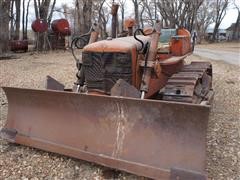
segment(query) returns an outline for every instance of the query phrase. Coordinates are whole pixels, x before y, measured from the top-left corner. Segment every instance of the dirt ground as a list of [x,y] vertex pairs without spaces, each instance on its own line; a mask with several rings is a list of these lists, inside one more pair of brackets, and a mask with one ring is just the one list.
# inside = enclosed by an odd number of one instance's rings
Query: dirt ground
[[[215,92],[215,96],[208,127],[207,142],[207,167],[208,177],[215,180],[224,179],[231,179],[235,180],[240,179],[240,83],[240,75],[239,66],[227,64],[220,61],[213,61],[206,59],[212,62],[213,66],[213,85]],[[76,159],[23,146],[8,143],[0,138],[0,179],[35,179],[93,179],[97,180],[102,179],[146,179],[128,173],[112,170],[108,168]],[[9,86],[33,88],[44,88],[44,84],[46,75],[50,75],[70,87],[74,81],[76,72],[75,63],[70,52],[66,51],[59,51],[46,54],[27,53],[25,54],[18,54],[19,58],[10,60],[0,60],[0,86]],[[7,101],[2,89],[0,89],[0,128],[3,127],[7,117]],[[196,60],[207,60],[197,56],[190,56],[187,61]]]
[[216,61],[223,61],[230,64],[236,65],[240,65],[240,47],[238,48],[239,45],[235,43],[225,43],[221,44],[209,44],[204,46],[200,45],[201,46],[196,46],[195,51],[194,49],[194,54],[205,58],[209,58]]
[[224,50],[224,51],[239,52],[240,54],[240,43],[238,42],[229,42],[225,41],[227,42],[215,43],[206,43],[198,44],[197,47],[202,48],[213,49]]

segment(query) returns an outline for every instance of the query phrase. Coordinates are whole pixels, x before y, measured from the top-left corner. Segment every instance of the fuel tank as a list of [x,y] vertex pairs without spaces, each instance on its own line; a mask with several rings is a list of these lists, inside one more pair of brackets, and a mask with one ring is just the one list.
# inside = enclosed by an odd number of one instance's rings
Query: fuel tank
[[67,36],[71,35],[71,31],[69,23],[67,19],[57,19],[53,21],[51,25],[53,31],[58,34],[65,36]]

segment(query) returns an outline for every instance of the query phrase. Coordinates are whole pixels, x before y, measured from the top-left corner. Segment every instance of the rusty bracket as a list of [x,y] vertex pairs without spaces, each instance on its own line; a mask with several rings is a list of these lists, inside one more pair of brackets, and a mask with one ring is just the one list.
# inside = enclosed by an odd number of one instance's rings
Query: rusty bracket
[[111,89],[111,96],[120,96],[127,97],[140,98],[140,91],[133,86],[128,83],[124,80],[123,79],[119,79]]
[[46,83],[45,88],[49,90],[55,90],[64,91],[64,88],[65,86],[50,76],[47,76],[46,79]]
[[1,138],[6,140],[12,143],[15,143],[15,138],[17,134],[17,130],[13,129],[6,128],[2,128],[0,131],[0,136]]
[[191,171],[183,169],[177,168],[171,168],[170,175],[170,180],[207,180],[207,176],[204,174],[198,173],[200,172]]

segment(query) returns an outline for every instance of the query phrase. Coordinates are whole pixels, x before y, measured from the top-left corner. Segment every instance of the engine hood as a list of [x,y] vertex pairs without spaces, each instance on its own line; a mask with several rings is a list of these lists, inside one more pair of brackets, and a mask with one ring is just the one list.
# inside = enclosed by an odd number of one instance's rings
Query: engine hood
[[[140,50],[141,48],[141,43],[136,40],[135,40],[133,36],[127,36],[129,37],[115,38],[117,39],[108,40],[104,40],[93,43],[88,45],[84,47],[83,52],[120,52],[125,53],[129,52],[133,49],[136,48],[136,50]],[[150,37],[148,36],[138,35],[140,36],[136,36],[140,39],[145,43],[148,42],[150,42]]]

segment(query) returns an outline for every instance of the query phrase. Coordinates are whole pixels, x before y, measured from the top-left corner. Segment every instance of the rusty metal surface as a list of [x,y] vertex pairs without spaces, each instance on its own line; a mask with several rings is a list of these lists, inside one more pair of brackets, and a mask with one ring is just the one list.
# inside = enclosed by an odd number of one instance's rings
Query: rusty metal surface
[[119,79],[114,85],[111,89],[111,96],[118,96],[118,97],[120,96],[125,97],[140,98],[140,91],[133,86],[128,83],[124,80],[123,79]]
[[10,43],[10,47],[11,51],[18,52],[22,51],[23,52],[27,52],[28,50],[28,40],[11,40]]
[[[141,44],[137,41],[135,40],[133,36],[129,36],[127,37],[123,37],[110,40],[104,40],[93,43],[88,45],[84,47],[83,51],[86,52],[113,52],[115,53],[120,52],[127,53],[133,49],[137,49],[137,50],[141,49]],[[151,40],[149,36],[138,35],[137,37],[140,39],[145,43]]]
[[50,76],[46,76],[46,83],[45,88],[51,90],[57,90],[64,91],[64,87],[66,87],[61,83],[59,82],[55,79]]
[[205,174],[206,144],[206,132],[208,120],[209,106],[193,105],[182,103],[176,103],[160,101],[131,99],[129,98],[119,98],[104,96],[85,95],[67,92],[25,89],[4,87],[8,100],[9,105],[7,122],[5,128],[10,129],[17,132],[13,140],[17,143],[26,145],[49,151],[58,153],[93,162],[106,166],[126,171],[140,175],[157,179],[170,179],[170,169],[174,168],[178,168],[202,174]]
[[82,69],[85,79],[84,79],[87,86],[88,90],[92,90],[95,89],[103,91],[105,93],[110,94],[110,90],[119,79],[123,79],[131,85],[134,80],[132,73],[133,68],[134,70],[133,64],[131,59],[132,57],[130,53],[111,53],[105,52],[101,53],[87,52],[83,52],[82,55],[82,60],[83,64],[82,65]]
[[61,18],[62,19],[57,19],[52,21],[51,26],[52,29],[54,33],[59,34],[62,36],[70,36],[71,34],[71,29],[69,23],[67,19]]
[[204,100],[209,101],[207,100],[211,101],[211,99],[208,99],[207,96],[209,92],[212,88],[212,68],[210,63],[208,62],[192,62],[192,63],[183,67],[180,72],[174,74],[169,78],[167,83],[165,87],[160,91],[163,95],[163,100],[174,101],[193,103],[200,103]]
[[207,179],[206,175],[201,174],[199,173],[188,171],[181,169],[176,168],[172,168],[171,171],[170,179],[173,180],[205,180]]
[[111,36],[112,38],[116,38],[117,32],[117,17],[118,17],[117,15],[119,7],[119,4],[115,3],[113,3],[112,6],[111,10],[112,18],[112,23],[111,32]]
[[15,138],[17,134],[17,130],[15,129],[4,128],[0,131],[1,133],[1,137],[6,140],[10,142],[15,143]]
[[160,35],[160,26],[157,22],[156,24],[156,27],[151,35],[151,41],[149,46],[147,46],[147,51],[145,55],[144,62],[145,60],[145,66],[143,67],[143,71],[141,83],[140,89],[141,93],[141,99],[142,99],[146,98],[145,94],[148,93],[148,92],[150,88],[150,81],[152,77],[153,68],[151,67],[147,67],[147,62],[152,61],[156,61],[156,59],[158,43]]

